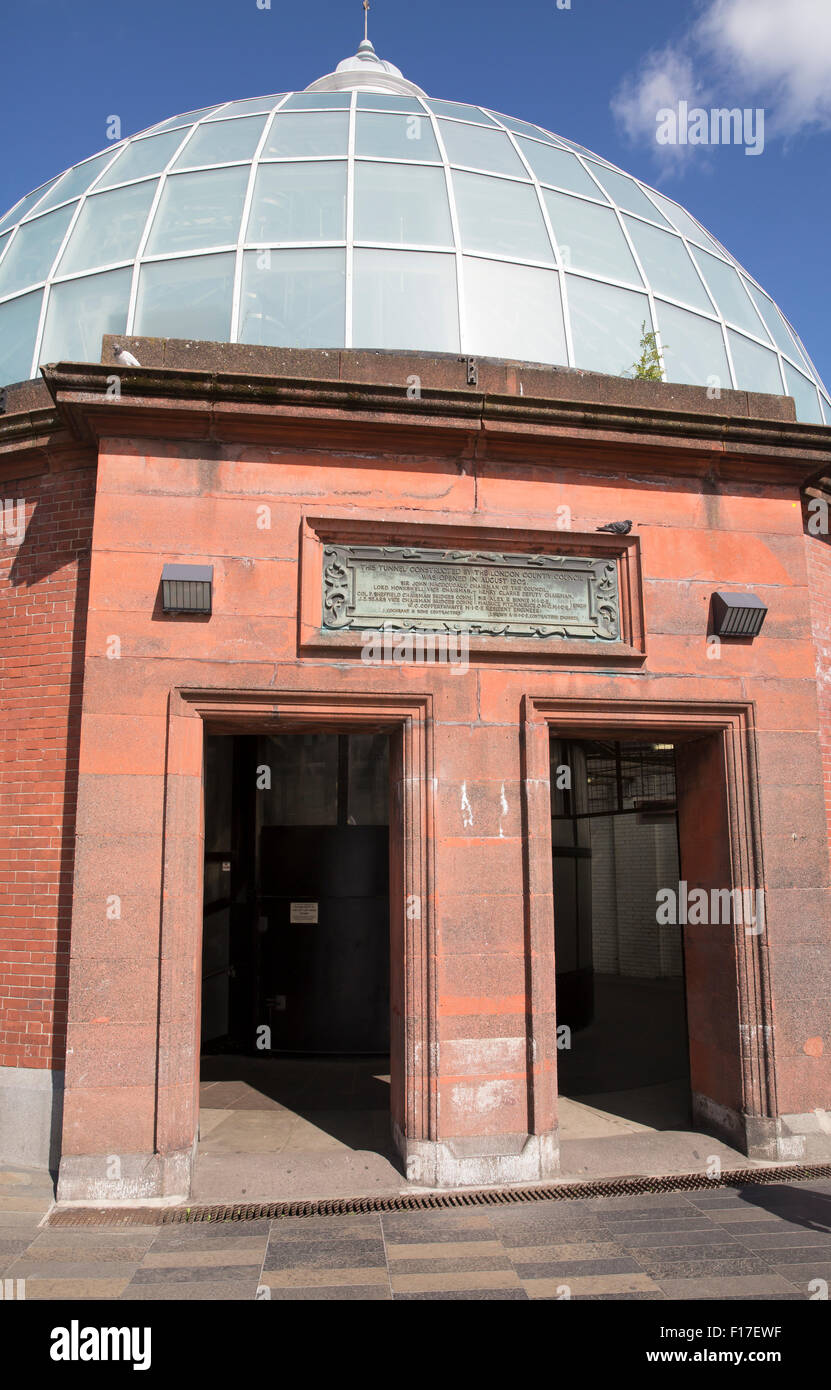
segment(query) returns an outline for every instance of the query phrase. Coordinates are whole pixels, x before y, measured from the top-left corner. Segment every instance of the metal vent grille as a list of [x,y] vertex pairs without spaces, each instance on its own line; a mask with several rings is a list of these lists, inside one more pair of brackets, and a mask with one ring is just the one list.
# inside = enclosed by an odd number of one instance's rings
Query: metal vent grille
[[748,593],[725,593],[717,592],[712,597],[713,631],[718,637],[755,637],[760,633],[768,610],[756,595]]
[[260,1203],[159,1208],[111,1208],[77,1207],[55,1208],[44,1224],[49,1227],[163,1225],[250,1221],[254,1220],[438,1210],[592,1198],[758,1186],[831,1178],[831,1164],[807,1166],[792,1165],[732,1171],[714,1179],[698,1173],[663,1177],[628,1176],[609,1180],[568,1183],[546,1186],[522,1187],[317,1201]]

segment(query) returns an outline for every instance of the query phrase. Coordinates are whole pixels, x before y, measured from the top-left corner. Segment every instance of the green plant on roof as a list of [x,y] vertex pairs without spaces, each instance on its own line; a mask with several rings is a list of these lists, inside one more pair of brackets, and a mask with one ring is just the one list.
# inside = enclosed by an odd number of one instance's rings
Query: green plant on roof
[[641,356],[633,365],[629,372],[623,374],[630,375],[636,379],[662,381],[663,377],[662,365],[655,331],[648,331],[645,320],[642,324],[642,336],[640,342]]

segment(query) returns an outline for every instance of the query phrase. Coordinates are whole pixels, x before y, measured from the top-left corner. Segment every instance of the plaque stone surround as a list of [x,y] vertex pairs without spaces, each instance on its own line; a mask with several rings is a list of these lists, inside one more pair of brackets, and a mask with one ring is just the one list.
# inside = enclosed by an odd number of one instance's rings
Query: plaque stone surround
[[365,631],[383,628],[399,632],[466,633],[474,635],[609,642],[620,641],[620,606],[617,562],[609,557],[434,549],[408,546],[350,544],[325,546],[323,560],[322,626],[329,631]]

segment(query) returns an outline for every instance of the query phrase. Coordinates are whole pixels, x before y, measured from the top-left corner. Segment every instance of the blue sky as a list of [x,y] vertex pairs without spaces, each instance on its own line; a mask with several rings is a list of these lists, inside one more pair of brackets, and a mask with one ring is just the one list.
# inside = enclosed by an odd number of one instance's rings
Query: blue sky
[[[825,0],[587,0],[518,0],[502,6],[486,0],[372,0],[369,31],[377,50],[433,96],[480,103],[536,123],[580,142],[683,202],[775,298],[800,333],[826,384],[831,383],[831,341],[828,267],[831,140],[831,2]],[[354,51],[364,31],[360,0],[272,0],[270,9],[249,0],[27,0],[4,11],[0,118],[6,134],[0,177],[0,212],[44,180],[106,145],[106,119],[116,113],[125,136],[178,112],[229,99],[302,88]],[[656,107],[684,100],[701,105],[765,109],[766,137],[763,154],[752,157],[736,146],[660,148],[654,138]]]

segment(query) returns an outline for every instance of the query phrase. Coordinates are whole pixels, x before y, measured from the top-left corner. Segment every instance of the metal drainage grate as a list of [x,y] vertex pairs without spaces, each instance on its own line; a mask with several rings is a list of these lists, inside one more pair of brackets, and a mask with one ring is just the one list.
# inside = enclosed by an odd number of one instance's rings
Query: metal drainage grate
[[193,1224],[340,1215],[409,1212],[592,1198],[758,1186],[831,1178],[831,1163],[809,1166],[787,1166],[731,1171],[717,1178],[694,1174],[659,1177],[631,1176],[605,1180],[564,1183],[559,1185],[428,1193],[422,1194],[295,1202],[249,1203],[161,1208],[111,1208],[77,1207],[54,1209],[44,1225],[51,1227]]

